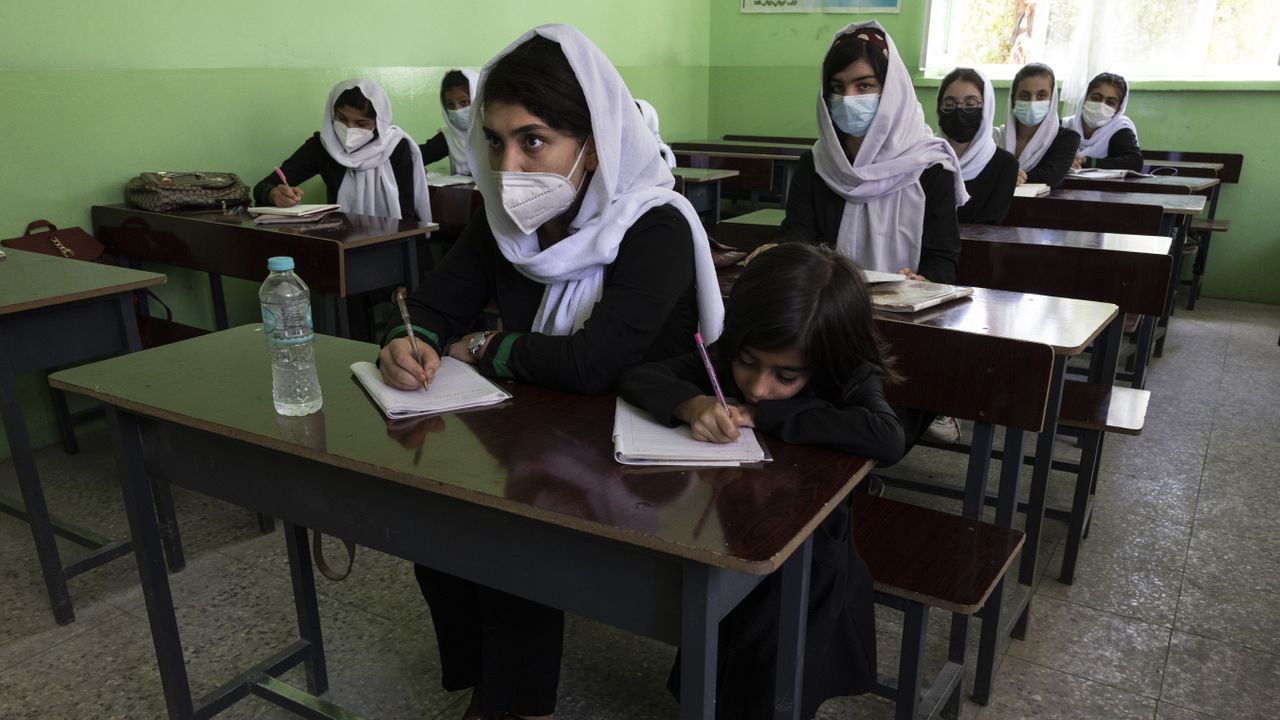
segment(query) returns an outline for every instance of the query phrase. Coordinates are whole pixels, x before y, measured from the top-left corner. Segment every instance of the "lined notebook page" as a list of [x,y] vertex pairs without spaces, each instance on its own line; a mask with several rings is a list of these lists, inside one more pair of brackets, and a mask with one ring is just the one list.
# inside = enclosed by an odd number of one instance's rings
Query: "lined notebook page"
[[720,444],[695,440],[688,425],[683,424],[672,429],[653,420],[649,414],[619,398],[616,403],[613,435],[616,461],[629,465],[718,466],[735,466],[769,460],[754,431],[749,428],[742,428],[740,438],[734,443]]
[[350,367],[356,378],[388,418],[396,419],[448,412],[496,404],[511,398],[511,394],[490,382],[467,364],[450,357],[445,357],[428,389],[408,391],[390,387],[384,383],[376,366],[369,362],[354,363]]
[[272,215],[294,217],[300,217],[337,211],[342,207],[337,204],[298,204],[290,207],[260,206],[255,206],[248,208],[248,212],[253,215]]

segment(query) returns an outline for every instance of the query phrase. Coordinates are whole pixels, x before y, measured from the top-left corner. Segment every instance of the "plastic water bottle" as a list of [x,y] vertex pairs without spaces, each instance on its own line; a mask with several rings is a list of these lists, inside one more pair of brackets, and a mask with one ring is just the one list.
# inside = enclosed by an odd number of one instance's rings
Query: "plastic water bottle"
[[294,272],[294,261],[290,256],[268,258],[269,274],[259,291],[264,333],[271,356],[274,406],[279,414],[290,416],[309,415],[322,407],[322,394],[315,367],[313,325],[308,286]]

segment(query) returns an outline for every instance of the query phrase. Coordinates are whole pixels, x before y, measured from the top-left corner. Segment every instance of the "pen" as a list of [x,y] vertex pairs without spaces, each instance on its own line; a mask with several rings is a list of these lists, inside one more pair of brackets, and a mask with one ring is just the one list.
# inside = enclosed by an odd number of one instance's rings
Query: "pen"
[[[421,367],[422,361],[417,341],[413,331],[411,320],[405,302],[406,289],[402,286],[397,288],[393,295],[395,301],[397,305],[408,336],[415,359]],[[428,388],[428,383],[424,382],[423,387],[424,390]]]
[[717,399],[724,409],[726,414],[729,415],[729,409],[710,359],[705,347],[701,334],[699,332],[695,334],[695,341],[714,390]]
[[289,184],[287,178],[279,167],[275,167],[274,171],[284,185],[288,188]]

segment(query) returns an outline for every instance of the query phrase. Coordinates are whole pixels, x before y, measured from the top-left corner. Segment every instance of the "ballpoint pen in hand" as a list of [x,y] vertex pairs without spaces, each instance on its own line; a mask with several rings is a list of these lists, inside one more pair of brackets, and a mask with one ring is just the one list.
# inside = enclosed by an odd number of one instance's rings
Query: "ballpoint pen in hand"
[[[398,308],[408,337],[410,341],[412,351],[419,366],[423,366],[422,356],[413,329],[409,313],[405,303],[406,290],[403,286],[397,288],[393,295],[396,304]],[[423,388],[427,389],[429,384],[428,382],[423,382]]]

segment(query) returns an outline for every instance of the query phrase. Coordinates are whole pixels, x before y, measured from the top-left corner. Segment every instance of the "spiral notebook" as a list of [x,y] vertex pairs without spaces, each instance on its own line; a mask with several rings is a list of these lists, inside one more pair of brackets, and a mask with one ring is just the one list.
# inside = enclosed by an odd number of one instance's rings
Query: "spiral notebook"
[[510,393],[492,383],[467,364],[450,357],[444,357],[428,389],[402,390],[385,385],[377,367],[371,362],[357,362],[350,366],[353,374],[388,419],[398,419],[450,412],[500,403],[512,397]]
[[742,428],[737,442],[722,444],[701,441],[693,439],[689,426],[683,424],[672,429],[656,421],[647,413],[619,398],[616,402],[613,436],[616,462],[627,465],[704,466],[729,467],[768,461],[772,459],[752,428]]

